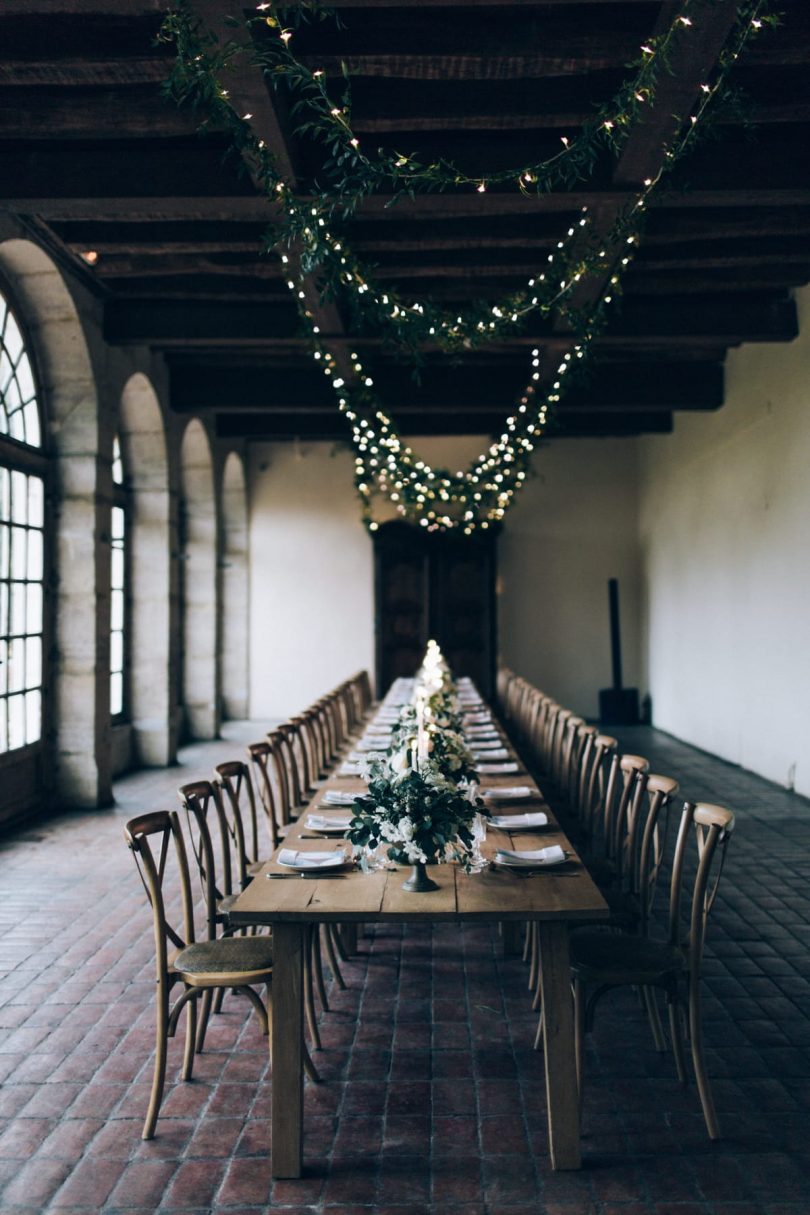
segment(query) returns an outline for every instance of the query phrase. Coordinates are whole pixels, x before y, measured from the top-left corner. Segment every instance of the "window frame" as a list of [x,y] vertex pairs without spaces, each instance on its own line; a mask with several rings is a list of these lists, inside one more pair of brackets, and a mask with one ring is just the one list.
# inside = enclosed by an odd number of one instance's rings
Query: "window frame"
[[[55,587],[53,558],[54,548],[54,512],[53,473],[48,440],[47,416],[43,388],[43,381],[36,347],[24,313],[17,300],[13,286],[0,272],[0,295],[13,315],[23,340],[23,346],[29,360],[33,377],[39,418],[41,443],[38,448],[0,432],[0,465],[11,473],[18,472],[39,478],[43,482],[42,573],[42,645],[40,686],[41,700],[40,737],[35,741],[0,752],[0,771],[27,760],[52,747],[54,727],[53,710],[53,663],[52,659]],[[9,693],[0,694],[6,701]]]

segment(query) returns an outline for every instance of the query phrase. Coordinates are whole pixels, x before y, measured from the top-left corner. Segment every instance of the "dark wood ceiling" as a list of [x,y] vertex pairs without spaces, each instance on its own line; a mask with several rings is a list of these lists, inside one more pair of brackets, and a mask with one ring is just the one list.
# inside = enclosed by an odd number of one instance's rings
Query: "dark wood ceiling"
[[[158,0],[4,0],[0,8],[0,205],[21,216],[31,233],[80,274],[104,300],[106,337],[115,344],[147,344],[167,355],[174,410],[213,412],[220,435],[253,437],[346,437],[331,390],[311,361],[275,257],[259,253],[269,206],[234,162],[224,161],[222,134],[198,135],[196,118],[161,95],[172,51],[154,42],[164,6]],[[756,41],[736,73],[755,126],[729,120],[679,168],[657,197],[640,253],[626,277],[624,301],[596,346],[592,377],[562,401],[554,428],[570,436],[667,432],[677,410],[711,410],[722,406],[725,351],[745,341],[790,341],[797,332],[791,289],[810,280],[810,3],[782,0],[783,24]],[[339,0],[342,29],[318,22],[296,33],[297,54],[332,74],[345,62],[353,75],[354,126],[362,139],[427,156],[448,156],[473,173],[519,165],[553,149],[616,90],[640,44],[676,12],[673,4],[639,0],[478,3]],[[663,127],[674,109],[688,104],[724,36],[733,4],[718,0],[715,32],[694,49],[684,85],[668,80],[658,116],[632,140],[618,164],[602,164],[578,190],[528,198],[515,191],[426,195],[387,206],[385,197],[367,199],[350,225],[350,240],[382,280],[409,294],[451,301],[486,298],[523,285],[586,204],[609,224],[659,152]],[[405,433],[497,432],[527,377],[530,346],[563,351],[570,339],[554,324],[535,321],[517,338],[453,359],[427,350],[420,382],[372,337],[351,338],[340,315],[331,310],[332,347],[361,350],[384,400]],[[296,188],[306,195],[319,171],[318,148],[292,133],[281,103],[259,84],[264,117]],[[229,9],[220,0],[200,0],[198,8],[217,17]]]

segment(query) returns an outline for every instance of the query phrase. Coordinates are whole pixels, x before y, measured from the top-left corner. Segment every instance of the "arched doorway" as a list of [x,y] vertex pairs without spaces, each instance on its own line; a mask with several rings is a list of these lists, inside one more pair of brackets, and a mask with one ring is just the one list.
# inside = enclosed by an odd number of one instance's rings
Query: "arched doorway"
[[146,375],[137,372],[125,383],[120,402],[118,435],[121,449],[122,479],[126,509],[126,586],[124,628],[123,704],[126,722],[131,726],[131,757],[134,764],[157,767],[174,759],[171,737],[170,652],[170,589],[171,579],[170,510],[167,451],[163,418],[155,390]]
[[45,409],[42,451],[48,454],[53,498],[45,510],[45,562],[49,554],[53,585],[46,585],[51,621],[51,644],[45,647],[42,674],[42,724],[54,740],[30,772],[4,773],[7,815],[17,816],[53,795],[64,806],[92,807],[110,800],[107,685],[98,676],[107,668],[109,644],[105,613],[97,608],[107,595],[96,593],[107,586],[109,551],[96,542],[104,530],[105,516],[98,495],[99,446],[97,394],[92,363],[77,309],[57,267],[43,250],[28,240],[13,239],[0,243],[0,272],[6,280],[31,348],[32,361]]
[[221,592],[222,596],[221,659],[220,673],[223,717],[233,719],[245,718],[248,714],[249,694],[248,631],[248,527],[245,470],[241,455],[232,451],[225,461],[222,486],[222,517],[223,531]]
[[217,518],[211,449],[205,429],[199,420],[193,419],[185,429],[180,451],[181,492],[178,523],[180,568],[181,633],[180,672],[180,702],[182,710],[181,736],[192,739],[204,739],[217,737],[219,725],[217,657],[218,648],[217,577]]

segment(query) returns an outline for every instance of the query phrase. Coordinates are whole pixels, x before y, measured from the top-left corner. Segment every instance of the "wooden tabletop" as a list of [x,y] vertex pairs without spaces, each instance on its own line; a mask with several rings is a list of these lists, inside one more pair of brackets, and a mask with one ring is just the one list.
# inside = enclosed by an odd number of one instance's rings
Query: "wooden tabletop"
[[[321,921],[516,920],[591,920],[608,916],[607,905],[537,789],[537,797],[498,803],[493,813],[508,814],[542,810],[549,816],[548,827],[511,833],[489,827],[481,852],[490,859],[498,848],[535,849],[558,844],[573,855],[564,865],[530,877],[500,868],[488,868],[479,874],[467,874],[456,864],[430,865],[427,872],[440,889],[424,893],[405,892],[401,885],[411,870],[401,867],[366,873],[350,863],[343,872],[301,877],[272,860],[241,895],[228,916],[233,924]],[[315,833],[305,825],[309,812],[324,816],[346,814],[351,808],[321,805],[327,788],[362,794],[367,788],[360,778],[333,776],[318,790],[297,821],[289,826],[282,846],[302,851],[345,851],[351,857],[351,846],[339,837],[307,838]],[[481,791],[520,784],[538,788],[522,767],[519,772],[481,777]],[[286,879],[268,879],[267,873],[288,873]]]

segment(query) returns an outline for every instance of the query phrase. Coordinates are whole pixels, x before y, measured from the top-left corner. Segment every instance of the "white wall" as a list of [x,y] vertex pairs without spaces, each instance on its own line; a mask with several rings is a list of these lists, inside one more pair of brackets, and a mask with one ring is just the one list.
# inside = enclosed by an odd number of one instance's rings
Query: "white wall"
[[374,641],[372,544],[363,527],[353,481],[352,455],[327,443],[265,443],[251,445],[249,475],[251,579],[250,668],[250,709],[252,718],[284,718],[302,709],[345,678],[364,667],[373,672]]
[[500,582],[499,619],[500,655],[507,665],[581,715],[592,717],[598,713],[598,690],[612,683],[609,634],[607,584],[609,577],[619,578],[624,685],[637,686],[639,673],[639,567],[637,537],[637,444],[623,439],[557,440],[535,453],[533,475],[507,516],[499,547]]
[[678,737],[810,795],[810,333],[810,288],[798,293],[801,336],[790,345],[749,345],[728,354],[725,406],[714,415],[678,415],[674,436],[642,439],[640,521],[649,676],[655,724]]

